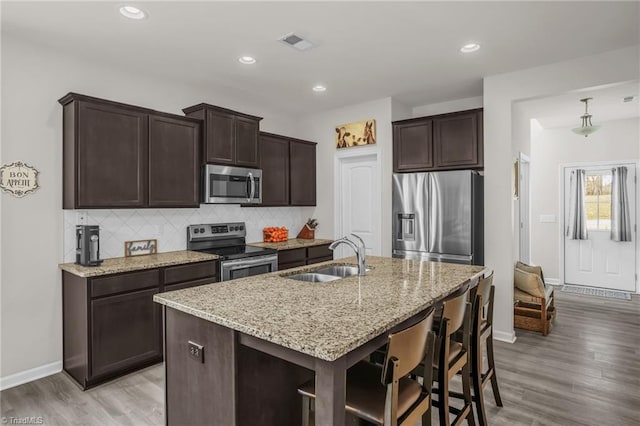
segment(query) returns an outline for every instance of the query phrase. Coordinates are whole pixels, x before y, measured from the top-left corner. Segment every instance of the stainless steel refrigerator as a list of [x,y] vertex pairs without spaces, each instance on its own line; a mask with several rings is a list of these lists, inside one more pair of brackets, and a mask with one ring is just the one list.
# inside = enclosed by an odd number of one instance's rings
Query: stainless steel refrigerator
[[480,265],[484,264],[483,247],[484,243],[483,186],[483,177],[476,172],[468,170],[438,172],[393,174],[393,257]]

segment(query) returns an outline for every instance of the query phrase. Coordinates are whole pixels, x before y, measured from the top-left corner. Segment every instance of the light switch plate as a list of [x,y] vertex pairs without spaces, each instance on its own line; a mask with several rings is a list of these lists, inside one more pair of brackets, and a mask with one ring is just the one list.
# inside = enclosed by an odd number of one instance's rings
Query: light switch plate
[[194,359],[200,362],[200,363],[204,363],[204,347],[201,345],[191,341],[188,341],[188,343],[189,355]]
[[88,213],[87,211],[77,211],[76,214],[76,224],[79,225],[87,225]]

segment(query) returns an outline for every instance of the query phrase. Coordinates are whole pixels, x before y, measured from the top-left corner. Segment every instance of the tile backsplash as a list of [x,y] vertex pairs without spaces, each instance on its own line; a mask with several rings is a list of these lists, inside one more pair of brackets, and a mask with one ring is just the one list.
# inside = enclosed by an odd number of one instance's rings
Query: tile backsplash
[[[133,209],[93,210],[83,211],[86,215],[86,225],[100,225],[100,250],[102,258],[120,257],[124,256],[124,241],[131,240],[158,239],[158,252],[182,250],[186,249],[186,226],[193,224],[228,222],[247,222],[247,242],[262,241],[262,228],[269,226],[286,226],[289,230],[289,237],[293,239],[304,224],[313,215],[314,207],[280,207],[242,208],[238,205],[204,204],[200,208],[186,209]],[[75,262],[75,230],[80,210],[64,210],[64,262]]]

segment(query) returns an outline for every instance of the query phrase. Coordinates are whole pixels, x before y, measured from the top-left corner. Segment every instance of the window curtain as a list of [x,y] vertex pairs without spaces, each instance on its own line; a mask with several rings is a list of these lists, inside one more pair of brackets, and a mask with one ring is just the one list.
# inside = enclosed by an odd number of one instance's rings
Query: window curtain
[[611,207],[611,240],[621,242],[632,241],[632,233],[629,212],[629,202],[627,186],[627,177],[628,171],[626,167],[616,167],[612,169],[612,184]]
[[566,231],[566,235],[569,239],[576,240],[584,240],[588,239],[585,202],[585,169],[576,169],[571,172],[570,181],[570,199],[568,225]]

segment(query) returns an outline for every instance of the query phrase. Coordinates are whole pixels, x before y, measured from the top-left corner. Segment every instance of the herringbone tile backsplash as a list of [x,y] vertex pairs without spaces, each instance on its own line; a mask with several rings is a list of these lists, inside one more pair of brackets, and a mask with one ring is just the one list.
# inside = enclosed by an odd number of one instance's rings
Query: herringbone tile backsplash
[[[195,224],[227,222],[246,222],[247,232],[247,242],[262,241],[262,228],[269,226],[284,226],[288,228],[290,238],[294,238],[306,221],[313,213],[314,207],[241,208],[237,205],[215,205],[204,204],[198,209],[138,209],[92,210],[86,211],[88,225],[100,225],[100,249],[102,258],[120,257],[124,256],[124,242],[130,240],[158,239],[158,252],[166,252],[186,249],[186,229],[188,225]],[[64,262],[75,262],[75,228],[78,217],[78,210],[64,210]]]

